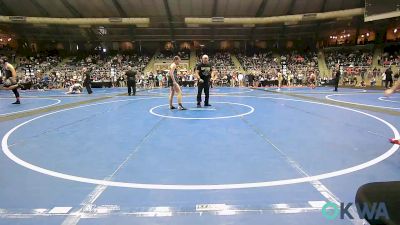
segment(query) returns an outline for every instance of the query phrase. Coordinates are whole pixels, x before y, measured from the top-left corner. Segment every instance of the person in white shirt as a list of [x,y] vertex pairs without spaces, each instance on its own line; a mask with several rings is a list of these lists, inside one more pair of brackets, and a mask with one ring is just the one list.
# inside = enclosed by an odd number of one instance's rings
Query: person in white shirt
[[242,74],[240,74],[238,75],[239,87],[243,87],[244,83],[243,85],[243,81],[244,75]]
[[117,78],[117,73],[115,72],[113,73],[111,73],[111,79],[112,87],[116,87],[117,85],[116,86]]
[[385,84],[386,79],[386,75],[384,71],[381,76],[381,86],[383,87]]
[[278,82],[278,89],[276,90],[280,91],[282,84],[283,78],[283,74],[278,70],[277,76]]

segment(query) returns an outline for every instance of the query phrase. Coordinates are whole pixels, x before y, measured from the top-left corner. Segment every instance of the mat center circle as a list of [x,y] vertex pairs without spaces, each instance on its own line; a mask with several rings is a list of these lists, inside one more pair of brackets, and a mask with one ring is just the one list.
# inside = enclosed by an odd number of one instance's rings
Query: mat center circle
[[212,106],[206,107],[202,107],[198,108],[195,102],[184,102],[183,104],[188,110],[172,110],[169,108],[169,104],[165,104],[156,106],[150,109],[149,112],[155,116],[172,119],[200,120],[222,119],[226,119],[240,117],[248,115],[254,112],[256,110],[251,106],[242,103],[226,102],[213,102]]

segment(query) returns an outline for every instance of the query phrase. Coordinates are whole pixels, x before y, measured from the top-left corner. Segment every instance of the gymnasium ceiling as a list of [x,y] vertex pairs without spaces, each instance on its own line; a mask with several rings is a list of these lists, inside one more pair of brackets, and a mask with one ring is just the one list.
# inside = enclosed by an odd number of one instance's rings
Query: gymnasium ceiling
[[83,28],[76,26],[64,26],[46,25],[42,26],[21,24],[0,24],[0,30],[13,32],[25,39],[68,41],[91,40],[116,41],[151,40],[208,40],[213,39],[217,40],[230,39],[240,40],[253,39],[264,39],[275,38],[279,36],[300,36],[315,35],[315,30],[321,28],[330,28],[353,25],[360,22],[360,18],[354,18],[350,21],[339,21],[305,22],[295,25],[286,26],[282,24],[256,26],[255,28],[239,26],[209,27],[205,26],[189,27],[184,23],[184,17],[265,17],[296,14],[323,12],[364,7],[364,0],[0,0],[0,15],[12,16],[51,17],[77,18],[93,17],[97,18],[108,17],[150,17],[150,25],[146,28],[131,26],[106,26],[107,34],[102,36],[95,26]]

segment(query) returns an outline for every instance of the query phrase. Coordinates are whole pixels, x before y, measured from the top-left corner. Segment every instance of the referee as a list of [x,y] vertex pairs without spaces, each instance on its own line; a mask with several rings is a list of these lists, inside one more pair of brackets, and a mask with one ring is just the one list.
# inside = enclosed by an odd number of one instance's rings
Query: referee
[[338,90],[339,83],[341,74],[341,69],[339,65],[337,65],[336,68],[336,73],[334,81],[335,88],[334,91],[337,92]]
[[91,72],[88,68],[84,67],[82,70],[82,72],[84,76],[84,81],[83,83],[88,93],[88,94],[92,94],[93,92],[91,88]]
[[209,103],[209,93],[210,83],[211,77],[213,77],[215,73],[215,69],[214,71],[213,66],[209,61],[209,57],[207,55],[203,55],[200,63],[196,65],[196,68],[195,75],[198,80],[198,86],[197,103],[197,107],[200,108],[201,106],[202,98],[201,96],[204,89],[205,96],[205,99],[204,106],[211,106]]
[[125,75],[127,76],[127,83],[128,91],[128,95],[131,96],[131,92],[134,97],[136,94],[136,71],[133,71],[131,66],[128,66],[128,69]]

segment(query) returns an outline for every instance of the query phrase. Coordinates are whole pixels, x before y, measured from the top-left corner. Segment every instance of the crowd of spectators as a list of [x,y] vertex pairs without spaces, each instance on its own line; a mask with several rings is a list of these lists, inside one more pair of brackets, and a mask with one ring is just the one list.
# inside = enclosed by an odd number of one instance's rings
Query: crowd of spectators
[[212,64],[217,73],[218,78],[226,76],[231,73],[237,69],[234,64],[231,57],[231,54],[227,52],[198,52],[197,55],[197,63],[200,63],[201,59],[201,57],[205,54],[209,56],[209,60]]
[[272,52],[266,52],[264,53],[257,53],[249,55],[238,53],[237,57],[239,61],[243,67],[244,70],[249,71],[259,71],[263,73],[267,72],[269,70],[278,68],[278,64],[277,63],[278,59],[273,57]]
[[379,64],[386,67],[392,65],[400,66],[400,46],[392,46],[389,48],[385,49],[384,54],[383,52],[382,57],[379,58],[378,61]]
[[[138,72],[137,77],[138,85],[144,87],[167,87],[168,74],[165,70],[145,74],[144,70],[151,58],[144,54],[135,54],[127,55],[119,54],[111,56],[96,54],[63,59],[56,55],[39,54],[31,57],[13,57],[21,82],[25,88],[67,88],[75,82],[83,82],[82,68],[89,68],[91,75],[92,85],[100,87],[119,87],[126,86],[126,79],[125,75],[128,65]],[[317,52],[311,51],[301,52],[293,51],[278,55],[271,52],[239,53],[237,57],[245,72],[241,72],[234,64],[230,53],[224,52],[208,52],[209,58],[217,72],[214,82],[215,85],[230,86],[276,86],[278,79],[282,79],[282,84],[292,86],[309,84],[310,77],[316,75],[318,84],[326,84],[334,77],[329,75],[319,76]],[[364,81],[366,77],[375,84],[377,79],[383,74],[381,70],[372,67],[372,52],[367,50],[354,50],[349,49],[342,51],[337,50],[325,52],[326,62],[329,69],[334,69],[337,64],[341,65],[342,77],[342,83],[346,85],[356,85],[361,75],[361,84],[365,85]],[[385,51],[379,62],[382,66],[395,65],[400,66],[399,48],[393,50],[389,51]],[[184,70],[178,81],[186,87],[195,85],[194,71]],[[190,51],[183,50],[180,52],[162,51],[157,57],[169,59],[178,54],[183,59],[189,59]],[[198,52],[198,62],[204,53]],[[397,69],[393,74],[399,74]]]
[[26,88],[42,88],[44,84],[52,82],[52,77],[50,76],[52,69],[61,63],[62,59],[60,56],[51,54],[47,55],[46,53],[40,53],[35,56],[25,57],[18,57],[11,60],[17,62],[16,66],[16,70],[19,75],[20,73],[21,83],[26,84]]
[[182,49],[178,51],[175,51],[171,49],[172,50],[164,50],[160,51],[160,53],[155,56],[156,59],[161,60],[172,60],[174,56],[181,56],[179,57],[183,60],[188,60],[190,56],[190,49]]
[[372,65],[372,61],[373,55],[371,51],[367,50],[361,51],[363,50],[346,51],[342,50],[340,51],[334,51],[326,52],[325,55],[327,65],[329,68],[333,68],[338,63],[346,68],[347,67],[369,67]]
[[18,63],[16,66],[22,70],[26,73],[45,72],[49,71],[56,66],[62,61],[61,57],[57,55],[47,55],[49,56],[38,54],[35,58],[34,56],[28,57],[19,57]]
[[289,53],[281,56],[281,61],[287,61],[287,80],[292,84],[306,84],[312,73],[318,77],[319,70],[318,67],[318,60],[317,53],[313,51],[305,52],[301,53],[296,51],[293,51]]
[[[280,73],[282,76],[282,81],[283,85],[300,85],[307,84],[309,78],[311,74],[318,74],[318,59],[315,52],[300,53],[295,51],[284,54],[281,54],[279,58],[273,56],[272,52],[257,53],[251,54],[238,54],[237,57],[244,69],[248,74],[243,75],[244,86],[277,86]],[[286,65],[285,69],[277,62],[279,62]]]
[[[126,86],[126,81],[125,72],[128,65],[138,72],[139,77],[150,60],[150,57],[143,55],[119,55],[106,57],[96,54],[83,57],[74,57],[67,60],[63,63],[60,63],[60,60],[54,61],[50,58],[47,60],[40,63],[30,64],[31,60],[27,62],[24,58],[20,61],[22,74],[21,79],[22,86],[27,89],[32,88],[38,89],[67,88],[76,82],[83,82],[83,78],[82,69],[85,67],[90,70],[92,83],[93,86],[108,87]],[[30,69],[28,65],[34,65],[38,67],[38,69]],[[25,72],[29,70],[33,72]]]
[[[373,56],[372,51],[368,49],[355,50],[353,49],[341,49],[337,50],[325,52],[325,57],[328,68],[334,72],[336,65],[340,65],[342,76],[342,84],[352,86],[366,86],[365,81],[367,77],[371,79],[371,85],[375,85],[376,81],[377,74],[368,69],[372,66]],[[360,77],[361,81],[357,78]]]
[[[212,63],[216,70],[230,70],[234,68],[235,67],[231,57],[231,54],[226,52],[217,52],[209,54],[208,54],[210,62],[212,62]],[[204,54],[200,54],[198,58],[198,62],[200,62],[201,56]]]

